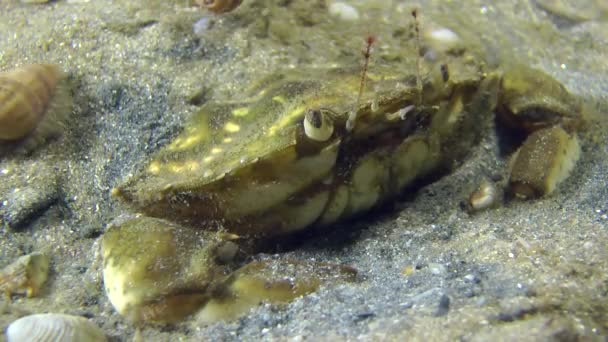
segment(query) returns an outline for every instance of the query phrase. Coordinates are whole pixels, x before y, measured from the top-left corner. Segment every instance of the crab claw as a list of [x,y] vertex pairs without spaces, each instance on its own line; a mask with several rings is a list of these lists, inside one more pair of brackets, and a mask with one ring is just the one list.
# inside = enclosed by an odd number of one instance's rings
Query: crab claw
[[239,248],[234,241],[225,241],[225,234],[180,226],[161,219],[140,216],[127,219],[109,227],[102,240],[103,271],[105,290],[114,308],[124,317],[138,325],[150,322],[165,323],[176,322],[203,309],[198,320],[209,321],[236,317],[262,302],[284,303],[314,291],[323,283],[354,279],[357,271],[347,266],[316,262],[296,261],[267,258],[256,260],[241,266],[235,256]]
[[575,97],[559,82],[543,72],[523,66],[508,68],[501,81],[500,98],[497,110],[500,118],[510,126],[529,134],[514,156],[509,184],[510,190],[516,197],[525,199],[543,196],[552,193],[559,184],[569,176],[580,156],[580,148],[576,132],[582,122],[583,107],[580,101]]
[[582,103],[574,96],[558,81],[541,71],[522,65],[515,65],[507,68],[503,75],[500,86],[500,96],[497,111],[502,120],[512,127],[522,129],[529,134],[537,130],[557,125],[561,126],[568,131],[572,131],[578,128],[582,120]]

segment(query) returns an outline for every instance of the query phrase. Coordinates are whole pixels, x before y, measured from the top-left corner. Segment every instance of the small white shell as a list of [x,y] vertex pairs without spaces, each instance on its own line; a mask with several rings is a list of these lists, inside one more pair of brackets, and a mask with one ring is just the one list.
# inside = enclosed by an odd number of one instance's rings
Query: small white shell
[[8,342],[46,342],[50,341],[57,342],[105,342],[107,340],[102,330],[83,317],[61,314],[49,314],[35,314],[21,318],[10,324],[6,332]]

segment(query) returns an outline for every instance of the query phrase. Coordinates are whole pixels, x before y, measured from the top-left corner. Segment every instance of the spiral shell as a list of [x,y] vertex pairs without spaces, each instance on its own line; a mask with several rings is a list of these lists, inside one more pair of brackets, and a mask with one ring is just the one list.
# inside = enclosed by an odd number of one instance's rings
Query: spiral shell
[[95,325],[83,317],[61,314],[37,314],[23,317],[10,324],[6,332],[8,342],[37,342],[44,341],[67,342],[103,342],[107,340],[103,332]]
[[241,4],[242,0],[196,0],[196,3],[201,6],[206,8],[210,11],[216,13],[225,13],[233,10]]
[[45,255],[35,252],[18,258],[17,260],[10,264],[0,271],[0,290],[9,295],[17,293],[23,293],[28,297],[32,297],[36,295],[46,280],[48,275],[49,265],[49,258]]
[[61,71],[56,65],[44,64],[34,64],[15,69],[7,72],[0,73],[0,139],[11,141],[21,140],[34,131],[45,117],[50,106],[51,100],[56,91],[59,81],[64,77]]

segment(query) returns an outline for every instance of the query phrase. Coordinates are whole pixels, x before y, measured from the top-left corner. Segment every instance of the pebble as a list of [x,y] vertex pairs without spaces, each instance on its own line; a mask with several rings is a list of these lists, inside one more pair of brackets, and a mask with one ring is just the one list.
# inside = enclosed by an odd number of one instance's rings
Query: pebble
[[440,27],[433,30],[428,30],[428,38],[441,42],[447,45],[453,45],[459,42],[461,40],[456,33],[449,29]]
[[429,45],[430,49],[426,58],[431,59],[437,58],[437,54],[441,54],[452,51],[455,51],[463,47],[463,43],[459,36],[453,31],[444,27],[436,27],[431,25],[424,30],[423,33],[424,41]]
[[193,33],[198,36],[202,36],[203,35],[209,30],[211,26],[211,22],[209,17],[205,16],[197,20],[193,25]]
[[481,279],[477,276],[474,274],[468,274],[464,276],[464,279],[469,282],[474,283],[476,284],[481,282]]
[[348,21],[355,21],[359,19],[359,14],[357,10],[352,6],[343,2],[334,2],[329,5],[329,14],[341,20]]
[[428,266],[431,273],[435,275],[444,275],[447,273],[447,269],[444,265],[437,263],[429,263]]
[[28,186],[23,188],[17,188],[8,194],[6,198],[3,202],[2,211],[2,217],[5,225],[12,229],[19,229],[26,226],[54,203],[57,201],[60,195],[58,183],[52,176],[39,182],[34,182]]
[[436,311],[435,314],[436,317],[448,315],[446,314],[449,312],[450,302],[450,298],[446,294],[442,294],[442,296],[440,297],[438,306]]

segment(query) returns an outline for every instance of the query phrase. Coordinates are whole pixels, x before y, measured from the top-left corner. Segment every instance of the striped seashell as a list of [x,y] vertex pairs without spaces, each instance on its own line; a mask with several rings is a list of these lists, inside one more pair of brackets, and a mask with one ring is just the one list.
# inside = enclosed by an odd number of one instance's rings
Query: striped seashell
[[37,294],[47,278],[49,267],[49,258],[43,254],[36,252],[20,257],[12,263],[7,266],[0,271],[0,290],[9,296],[12,294],[24,294],[28,297],[33,297]]
[[210,11],[216,13],[223,13],[228,12],[233,10],[241,4],[242,0],[196,0],[196,3],[201,6],[204,7]]
[[24,138],[34,131],[44,118],[50,106],[51,100],[57,88],[58,82],[63,78],[63,74],[57,66],[48,64],[34,64],[0,73],[0,140],[16,141]]
[[23,317],[10,324],[6,331],[6,334],[8,342],[46,342],[50,341],[57,342],[103,342],[107,340],[102,330],[84,317],[61,314],[46,313],[48,314],[36,314]]

